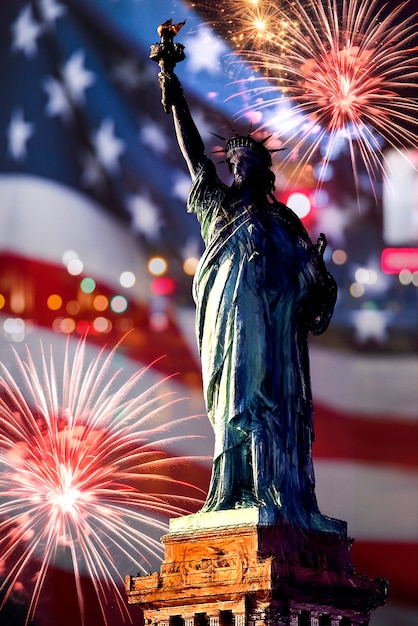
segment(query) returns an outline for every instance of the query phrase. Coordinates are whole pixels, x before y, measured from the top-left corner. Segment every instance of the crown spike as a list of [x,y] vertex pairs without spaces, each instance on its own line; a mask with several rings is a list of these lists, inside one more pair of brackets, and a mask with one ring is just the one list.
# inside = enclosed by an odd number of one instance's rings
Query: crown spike
[[210,131],[210,135],[211,134],[216,137],[223,141],[227,141],[227,139],[226,138],[221,136],[218,134]]
[[273,135],[274,134],[271,134],[269,135],[265,138],[261,140],[260,139],[260,143],[264,145]]
[[235,137],[238,137],[239,135],[239,134],[234,128],[228,119],[227,122],[229,126]]

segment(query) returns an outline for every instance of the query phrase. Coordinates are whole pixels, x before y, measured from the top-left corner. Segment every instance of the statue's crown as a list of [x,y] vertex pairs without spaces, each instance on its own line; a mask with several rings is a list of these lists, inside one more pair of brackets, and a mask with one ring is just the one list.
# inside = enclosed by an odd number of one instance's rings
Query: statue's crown
[[231,138],[226,141],[226,150],[227,154],[230,150],[240,147],[256,150],[260,150],[260,148],[266,149],[261,142],[258,142],[249,135],[247,136],[235,136]]
[[227,156],[234,148],[245,148],[253,151],[263,158],[267,165],[271,165],[271,154],[283,149],[282,148],[274,149],[268,149],[264,144],[271,138],[272,134],[259,141],[255,140],[250,132],[247,136],[243,136],[236,134],[231,138],[226,141],[225,151]]
[[215,133],[210,133],[212,134],[225,142],[225,148],[220,150],[216,150],[215,153],[226,153],[227,159],[228,161],[228,156],[235,148],[245,148],[253,151],[263,158],[267,165],[271,166],[271,154],[281,150],[284,148],[272,149],[268,149],[264,144],[270,139],[271,135],[257,142],[252,136],[251,133],[245,136],[238,135],[236,132],[232,138],[228,139]]

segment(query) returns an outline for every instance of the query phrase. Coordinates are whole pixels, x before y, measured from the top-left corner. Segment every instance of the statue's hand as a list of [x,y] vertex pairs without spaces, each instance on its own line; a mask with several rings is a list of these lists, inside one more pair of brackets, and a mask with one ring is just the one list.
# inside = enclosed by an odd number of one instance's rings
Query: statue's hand
[[320,280],[321,282],[321,277],[327,273],[325,268],[323,256],[327,245],[327,241],[325,235],[321,232],[315,244],[310,247],[310,257],[308,263],[309,271],[311,275],[315,281]]
[[324,233],[320,233],[315,246],[318,254],[321,258],[323,255],[327,246],[327,241],[325,236]]

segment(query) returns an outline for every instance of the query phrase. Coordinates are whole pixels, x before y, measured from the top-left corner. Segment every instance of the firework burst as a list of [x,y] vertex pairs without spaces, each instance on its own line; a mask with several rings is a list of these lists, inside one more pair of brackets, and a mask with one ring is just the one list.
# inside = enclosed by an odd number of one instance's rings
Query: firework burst
[[417,56],[415,11],[405,18],[404,11],[409,2],[401,3],[392,11],[378,0],[284,0],[278,10],[276,2],[265,0],[242,2],[239,20],[237,16],[237,2],[233,0],[228,5],[237,18],[238,32],[231,41],[236,47],[249,30],[260,26],[258,38],[253,32],[252,41],[258,41],[258,49],[250,46],[237,52],[259,73],[243,80],[244,87],[240,94],[250,100],[242,115],[255,110],[263,113],[262,126],[275,130],[285,136],[283,145],[289,147],[289,161],[297,154],[299,162],[298,173],[320,149],[323,156],[322,177],[331,157],[342,140],[348,144],[355,180],[358,185],[357,160],[363,162],[372,185],[383,170],[384,157],[381,143],[399,150],[405,147],[416,146],[418,141],[417,128],[418,103],[410,91],[417,86]]
[[[281,19],[281,14],[278,3],[272,2],[261,2],[257,0],[247,0],[245,4],[240,0],[231,0],[226,6],[224,10],[227,16],[227,36],[234,47],[238,50],[246,49],[257,50],[261,47],[265,50],[271,45],[278,45],[280,39],[282,41],[286,33],[287,23]],[[273,22],[276,30],[271,29]],[[278,26],[281,30],[277,30]]]
[[106,355],[103,350],[97,358],[86,364],[84,339],[78,344],[72,358],[67,344],[62,377],[57,375],[52,354],[47,358],[42,350],[42,367],[37,368],[29,352],[25,361],[16,356],[18,380],[2,365],[0,379],[0,490],[0,569],[3,574],[3,605],[14,590],[28,586],[30,566],[33,561],[40,563],[32,588],[27,621],[34,615],[49,568],[64,550],[70,557],[81,615],[83,611],[83,595],[80,584],[81,574],[88,576],[94,587],[105,622],[109,594],[123,617],[128,616],[118,585],[120,578],[116,563],[118,555],[127,558],[135,564],[136,570],[148,571],[149,558],[161,556],[161,544],[152,537],[152,531],[166,532],[165,518],[195,510],[202,494],[170,476],[173,463],[179,466],[187,457],[172,459],[168,449],[180,438],[171,433],[183,419],[164,425],[158,416],[175,401],[170,392],[160,393],[162,381],[131,399],[145,370],[139,372],[118,386],[111,367],[115,349]]

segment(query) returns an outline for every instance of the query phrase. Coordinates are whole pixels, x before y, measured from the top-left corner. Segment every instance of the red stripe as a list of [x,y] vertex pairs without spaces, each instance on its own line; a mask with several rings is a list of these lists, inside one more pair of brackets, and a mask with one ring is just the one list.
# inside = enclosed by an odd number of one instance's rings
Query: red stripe
[[371,578],[378,577],[389,579],[389,600],[416,605],[418,604],[418,543],[363,542],[355,540],[352,549],[352,558],[357,574],[363,574]]
[[313,448],[314,457],[319,458],[362,461],[400,466],[404,468],[418,468],[418,424],[394,416],[390,419],[379,420],[375,415],[371,418],[360,414],[351,415],[342,411],[337,411],[314,401],[315,442]]
[[[176,324],[173,315],[168,311],[168,323],[166,328],[159,330],[153,329],[148,305],[130,300],[127,311],[121,315],[113,312],[108,308],[104,313],[95,311],[92,305],[94,296],[101,294],[110,299],[118,293],[96,280],[97,285],[93,294],[83,294],[80,289],[80,283],[84,276],[72,276],[63,267],[7,253],[0,253],[0,293],[5,300],[1,313],[31,321],[39,326],[52,328],[55,319],[59,317],[72,317],[78,326],[75,332],[84,335],[88,327],[88,340],[99,345],[106,344],[113,347],[127,332],[120,324],[121,318],[129,318],[133,324],[133,329],[124,340],[120,349],[126,356],[137,360],[146,365],[160,359],[154,366],[163,373],[170,375],[178,373],[178,380],[189,386],[201,387],[200,366],[191,352]],[[98,315],[105,315],[112,323],[112,330],[105,334],[98,334],[91,325]],[[50,294],[57,294],[63,299],[62,307],[56,311],[51,311],[46,304]],[[80,313],[70,316],[66,311],[66,304],[71,301],[80,303]]]

